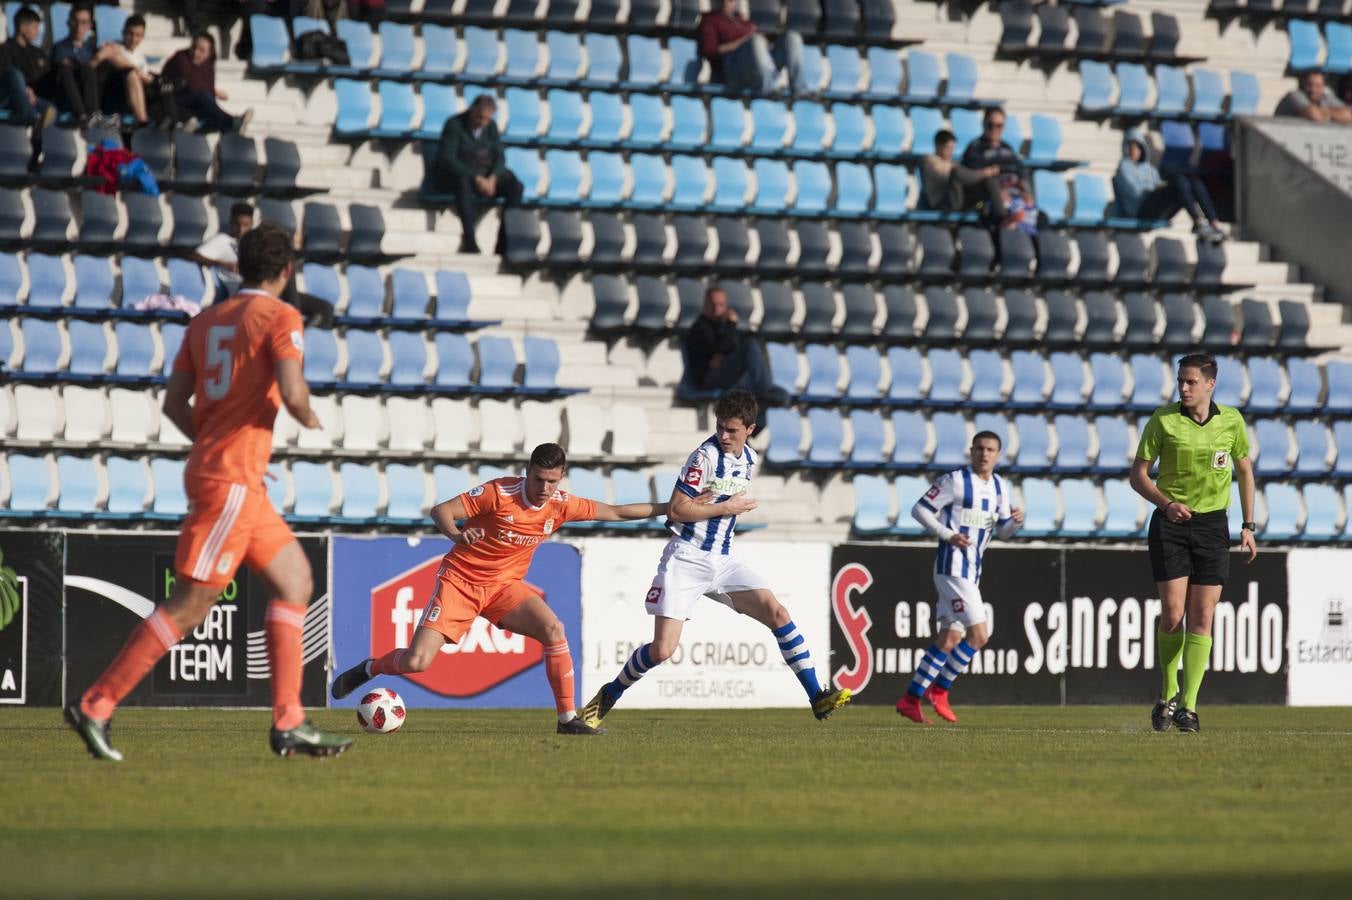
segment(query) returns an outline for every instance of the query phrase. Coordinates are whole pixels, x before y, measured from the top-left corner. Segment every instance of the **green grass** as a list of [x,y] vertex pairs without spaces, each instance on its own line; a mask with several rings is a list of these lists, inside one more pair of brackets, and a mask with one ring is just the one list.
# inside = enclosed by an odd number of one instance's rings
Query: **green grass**
[[[1346,800],[1352,779],[1352,710],[1204,707],[1200,736],[1150,733],[1145,708],[967,708],[961,726],[920,728],[879,707],[849,709],[822,725],[802,711],[614,712],[607,737],[591,739],[556,737],[547,711],[414,712],[397,736],[361,736],[351,752],[337,760],[276,759],[267,752],[265,712],[125,710],[112,733],[127,762],[96,765],[53,710],[0,710],[0,896],[345,896],[833,897],[1108,896],[1347,896],[1352,875],[1352,813]],[[350,712],[316,712],[323,725],[356,733]]]

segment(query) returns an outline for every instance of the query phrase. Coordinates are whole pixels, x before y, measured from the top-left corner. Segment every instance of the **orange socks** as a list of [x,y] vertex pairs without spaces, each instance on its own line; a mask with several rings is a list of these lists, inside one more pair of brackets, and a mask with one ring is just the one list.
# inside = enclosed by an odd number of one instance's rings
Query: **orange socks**
[[575,709],[575,694],[573,664],[567,640],[544,647],[544,659],[546,672],[556,703],[556,710],[560,715],[573,713]]
[[96,720],[107,720],[118,704],[150,671],[162,656],[183,637],[164,609],[158,608],[135,628],[119,654],[99,678],[81,697],[80,708],[85,715]]
[[269,604],[265,617],[265,636],[270,669],[273,700],[274,726],[280,730],[288,730],[298,726],[306,719],[300,699],[302,680],[302,638],[305,616],[305,607],[274,599]]
[[404,656],[407,652],[407,648],[392,650],[380,658],[372,660],[369,666],[368,674],[372,677],[380,675],[399,675],[403,674],[401,667]]

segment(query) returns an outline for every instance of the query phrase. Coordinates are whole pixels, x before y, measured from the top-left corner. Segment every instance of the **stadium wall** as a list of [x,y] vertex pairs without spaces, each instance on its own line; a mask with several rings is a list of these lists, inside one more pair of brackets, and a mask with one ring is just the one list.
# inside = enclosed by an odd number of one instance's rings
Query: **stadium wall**
[[[981,581],[994,633],[961,685],[964,704],[1077,704],[1146,702],[1154,695],[1154,628],[1159,609],[1142,549],[1028,546],[990,554]],[[57,706],[76,694],[115,655],[136,619],[149,613],[171,588],[174,533],[0,530],[0,704]],[[903,690],[916,656],[934,639],[931,545],[744,542],[738,555],[769,578],[810,642],[818,666],[865,704],[891,704]],[[1348,632],[1346,571],[1352,570],[1352,549],[1265,550],[1251,566],[1235,561],[1218,611],[1207,691],[1210,702],[1352,706],[1352,639]],[[429,593],[445,544],[439,539],[302,535],[302,542],[323,591],[306,614],[304,703],[322,707],[330,673],[408,642]],[[661,549],[661,539],[584,538],[543,544],[526,578],[542,590],[565,624],[580,677],[580,700],[615,673],[652,627],[641,604]],[[699,606],[675,658],[629,693],[627,706],[666,708],[801,706],[801,691],[763,628],[712,602]],[[262,641],[263,586],[247,575],[231,585],[216,612],[183,642],[128,699],[128,703],[156,706],[267,707],[267,663]],[[418,679],[398,687],[413,707],[548,707],[539,646],[483,624]]]

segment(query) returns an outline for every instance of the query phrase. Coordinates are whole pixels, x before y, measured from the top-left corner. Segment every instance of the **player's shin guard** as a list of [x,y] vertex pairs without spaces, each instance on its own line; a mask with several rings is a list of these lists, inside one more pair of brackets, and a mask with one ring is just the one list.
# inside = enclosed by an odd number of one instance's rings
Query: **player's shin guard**
[[795,624],[791,621],[786,624],[771,631],[778,643],[780,651],[785,662],[795,674],[808,696],[809,703],[815,700],[821,689],[805,638],[800,634]]
[[1179,693],[1178,674],[1179,662],[1184,650],[1185,640],[1185,632],[1181,624],[1177,631],[1170,633],[1157,626],[1157,647],[1162,676],[1162,691],[1159,699],[1168,701]]
[[936,687],[945,690],[951,689],[953,682],[968,669],[976,650],[963,639],[950,651],[933,683]]
[[573,664],[567,640],[543,647],[546,672],[556,703],[556,710],[562,722],[575,716],[575,690]]
[[1211,651],[1213,641],[1210,636],[1187,633],[1182,654],[1184,675],[1183,686],[1183,699],[1180,705],[1183,709],[1195,711],[1200,687]]
[[634,684],[656,665],[651,656],[650,644],[644,644],[635,651],[615,679],[602,687],[603,692],[612,704],[622,696],[626,689]]
[[407,648],[393,650],[379,658],[371,660],[368,673],[371,677],[382,675],[401,675],[405,673],[402,664],[407,652]]
[[264,625],[267,653],[271,674],[274,726],[282,732],[298,727],[305,719],[304,710],[300,699],[303,658],[303,633],[305,618],[305,606],[274,599],[270,602],[265,615]]
[[84,715],[96,720],[108,720],[117,705],[145,676],[165,653],[181,639],[182,635],[164,609],[160,607],[135,628],[119,654],[98,679],[81,697],[80,708]]
[[940,674],[948,659],[948,654],[942,651],[935,645],[931,645],[917,664],[913,678],[906,692],[918,699],[923,697],[925,692]]

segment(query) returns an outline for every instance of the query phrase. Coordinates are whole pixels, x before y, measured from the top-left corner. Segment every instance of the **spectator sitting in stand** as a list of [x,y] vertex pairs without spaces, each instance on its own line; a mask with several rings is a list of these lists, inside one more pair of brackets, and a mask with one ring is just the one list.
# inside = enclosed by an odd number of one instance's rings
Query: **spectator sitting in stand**
[[142,15],[133,14],[125,21],[121,42],[108,41],[100,47],[93,60],[100,79],[100,93],[103,99],[103,112],[119,117],[128,112],[140,127],[149,123],[148,109],[150,100],[157,97],[156,79],[149,71],[147,57],[138,49],[144,39],[146,24]]
[[1149,148],[1140,129],[1129,129],[1124,138],[1123,157],[1113,178],[1115,215],[1126,218],[1153,220],[1169,220],[1181,209],[1186,210],[1193,220],[1195,232],[1205,240],[1216,242],[1224,240],[1224,234],[1212,199],[1203,182],[1194,174],[1184,171],[1171,173],[1166,180],[1149,160]]
[[40,87],[45,94],[50,85],[47,79],[49,71],[47,56],[37,45],[42,25],[41,15],[28,7],[23,7],[14,15],[14,36],[0,46],[0,90],[3,94],[4,103],[19,122],[26,125],[39,124],[45,127],[55,118],[56,111],[49,99],[39,95]]
[[51,52],[51,73],[57,88],[55,97],[58,108],[73,115],[80,122],[94,127],[117,124],[105,120],[100,111],[99,79],[93,61],[98,48],[96,38],[93,32],[94,18],[92,6],[87,2],[74,5],[68,19],[68,35],[53,45]]
[[1321,72],[1314,71],[1301,73],[1297,78],[1297,89],[1286,94],[1275,109],[1274,116],[1300,117],[1318,123],[1352,123],[1352,110],[1341,100],[1326,89],[1324,77]]
[[810,87],[803,82],[803,44],[801,35],[789,29],[771,46],[765,35],[750,21],[740,13],[738,0],[715,0],[714,8],[702,15],[697,27],[697,41],[700,55],[709,62],[713,80],[732,87],[770,93],[775,91],[779,70],[786,70],[790,89],[796,95],[807,94]]
[[1000,175],[999,165],[991,164],[982,169],[972,170],[953,160],[957,137],[950,131],[942,128],[934,135],[935,152],[922,161],[922,177],[924,209],[948,212],[961,211],[964,207],[966,188]]
[[244,202],[235,202],[230,209],[229,222],[226,228],[206,241],[196,249],[191,258],[200,265],[214,268],[217,298],[230,296],[238,289],[242,281],[238,273],[238,240],[253,228],[255,211],[251,204]]
[[996,227],[1015,227],[1023,221],[1024,213],[1032,207],[1032,192],[1027,182],[1021,161],[1012,147],[1002,139],[1005,120],[1005,111],[992,107],[983,114],[983,133],[967,146],[960,163],[966,170],[988,173],[994,170],[995,174],[986,176],[965,192],[964,205],[966,209],[979,211],[987,222]]
[[686,376],[688,383],[701,390],[725,390],[733,388],[745,388],[772,405],[786,405],[789,399],[786,392],[773,383],[759,341],[738,328],[739,315],[728,305],[726,291],[712,286],[706,292],[702,313],[692,324],[685,343],[688,369]]
[[247,109],[238,117],[229,115],[218,105],[217,100],[227,100],[228,95],[217,87],[215,81],[216,46],[214,38],[204,30],[193,35],[190,46],[173,54],[162,68],[161,82],[165,90],[170,90],[180,114],[189,116],[187,130],[199,130],[203,132],[244,131],[253,115],[252,108]]
[[[523,192],[522,185],[512,172],[506,168],[502,142],[494,117],[496,102],[490,94],[479,94],[466,111],[445,121],[438,145],[432,181],[438,191],[454,194],[456,210],[463,228],[460,253],[480,253],[475,234],[475,225],[479,212],[480,198],[502,198],[507,206],[519,205]],[[504,237],[500,228],[496,252],[502,253]]]

